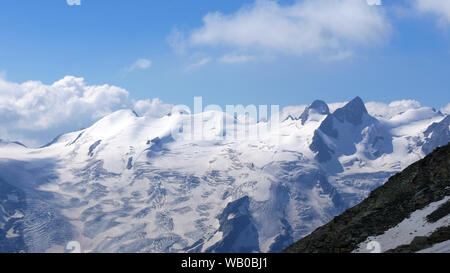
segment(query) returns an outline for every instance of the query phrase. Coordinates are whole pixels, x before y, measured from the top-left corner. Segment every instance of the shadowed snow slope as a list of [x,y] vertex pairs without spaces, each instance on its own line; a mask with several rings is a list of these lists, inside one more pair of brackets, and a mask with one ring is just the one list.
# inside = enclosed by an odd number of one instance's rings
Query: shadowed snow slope
[[[433,125],[442,122],[445,117],[440,113],[424,107],[417,107],[390,117],[375,118],[368,113],[361,99],[357,98],[331,114],[325,102],[316,101],[299,117],[286,119],[277,127],[273,121],[247,123],[221,112],[208,112],[194,115],[178,113],[159,118],[139,117],[130,110],[121,110],[105,117],[87,129],[59,136],[47,146],[37,149],[31,149],[18,145],[0,144],[0,183],[2,198],[0,205],[0,252],[62,252],[69,241],[79,241],[84,252],[271,252],[279,251],[312,231],[349,207],[358,203],[393,174],[402,170],[411,163],[424,157],[426,151],[448,140],[448,127]],[[191,129],[190,124],[201,124],[202,131]]]

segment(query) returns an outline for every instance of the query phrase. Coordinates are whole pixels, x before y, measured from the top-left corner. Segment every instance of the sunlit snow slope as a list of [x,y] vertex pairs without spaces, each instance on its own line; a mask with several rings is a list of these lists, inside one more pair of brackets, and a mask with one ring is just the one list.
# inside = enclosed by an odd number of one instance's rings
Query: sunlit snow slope
[[[266,252],[279,251],[312,231],[346,209],[358,203],[395,173],[421,158],[429,151],[449,141],[449,118],[431,108],[419,107],[392,114],[372,116],[359,97],[331,113],[326,103],[317,101],[310,105],[301,116],[290,116],[275,127],[272,121],[253,123],[218,112],[207,112],[200,114],[175,113],[159,119],[137,116],[132,110],[122,110],[105,117],[89,128],[60,136],[47,146],[36,149],[27,148],[19,143],[0,141],[0,252],[62,252],[69,241],[79,241],[83,251],[94,252]],[[190,130],[187,124],[200,123],[203,128],[202,138],[196,137],[200,132]],[[253,130],[260,133],[256,138],[239,134]]]

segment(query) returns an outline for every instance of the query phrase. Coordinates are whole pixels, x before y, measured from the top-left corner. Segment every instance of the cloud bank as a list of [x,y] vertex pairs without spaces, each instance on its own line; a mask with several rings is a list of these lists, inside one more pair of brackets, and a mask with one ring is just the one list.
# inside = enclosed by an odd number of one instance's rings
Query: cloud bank
[[200,67],[204,66],[212,61],[212,59],[208,57],[205,57],[198,60],[193,63],[190,64],[186,67],[186,71],[191,71]]
[[445,105],[445,107],[441,109],[441,112],[447,115],[450,115],[450,102],[449,105],[448,103],[446,107]]
[[[192,31],[188,37],[188,44],[192,47],[217,47],[230,48],[234,50],[245,51],[276,52],[291,55],[302,55],[310,53],[331,53],[347,52],[354,47],[380,44],[388,38],[391,28],[386,17],[379,6],[369,6],[366,1],[352,0],[308,0],[288,5],[281,5],[277,1],[267,0],[258,0],[253,4],[243,7],[235,13],[226,15],[219,12],[208,13],[203,19],[203,26]],[[182,36],[177,31],[177,45],[182,44],[179,40]]]
[[419,12],[432,14],[438,16],[439,20],[440,23],[444,25],[450,24],[450,1],[446,0],[415,0],[414,6]]
[[408,110],[414,109],[418,109],[422,107],[418,101],[412,100],[400,100],[398,101],[394,101],[388,104],[377,102],[370,102],[366,103],[366,107],[369,113],[373,116],[377,117],[381,117],[389,119],[395,116]]
[[159,117],[170,112],[172,106],[164,103],[157,99],[136,101],[129,98],[129,92],[122,88],[110,85],[88,85],[83,78],[78,78],[71,76],[67,76],[51,85],[47,85],[37,81],[30,81],[23,83],[10,82],[0,78],[0,138],[21,141],[30,146],[35,146],[44,144],[59,134],[81,129],[89,126],[100,118],[117,110],[126,108],[135,110],[138,114],[154,117]]

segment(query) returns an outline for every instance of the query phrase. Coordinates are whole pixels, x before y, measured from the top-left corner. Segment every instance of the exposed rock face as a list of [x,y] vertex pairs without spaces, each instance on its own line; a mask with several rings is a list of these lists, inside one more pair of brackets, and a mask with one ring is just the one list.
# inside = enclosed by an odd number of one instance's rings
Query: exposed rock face
[[300,117],[302,124],[303,125],[307,122],[311,114],[315,114],[326,115],[330,114],[330,111],[328,106],[324,101],[320,100],[315,100],[311,105],[306,108]]
[[[339,216],[334,218],[331,222],[319,228],[311,234],[284,250],[284,252],[317,253],[335,252],[340,253],[350,252],[356,249],[358,245],[371,236],[381,235],[387,230],[397,225],[417,210],[422,209],[431,203],[439,201],[450,195],[450,144],[444,147],[440,147],[423,159],[413,164],[400,173],[390,178],[388,182],[371,193],[369,197],[358,205],[346,211]],[[429,246],[433,243],[450,240],[448,228],[441,228],[427,238],[417,238],[408,246],[401,246],[393,252],[400,252],[417,251]],[[448,212],[446,204],[438,209],[435,218],[442,218],[442,212]]]
[[[340,128],[349,123],[351,128],[361,124],[364,115],[368,115],[367,111],[361,98],[357,97],[341,108],[336,110],[333,114],[328,115],[315,133],[310,148],[312,151],[317,152],[316,159],[321,163],[329,161],[335,156],[337,156],[339,152],[333,147],[332,142],[344,136],[340,136]],[[356,131],[355,127],[350,129]],[[343,131],[349,131],[348,129]]]
[[362,120],[364,115],[368,115],[368,113],[363,101],[360,97],[356,97],[345,106],[345,107],[338,109],[334,112],[334,116],[340,121],[342,122],[347,121],[353,124],[353,125],[357,125],[361,124],[363,120]]
[[259,250],[258,237],[258,233],[251,216],[249,212],[250,199],[246,196],[227,205],[223,212],[218,218],[220,225],[219,231],[224,234],[224,239],[207,250],[207,252],[254,252]]
[[384,154],[392,152],[392,137],[377,119],[369,115],[365,106],[361,98],[357,97],[356,98],[326,117],[314,134],[313,140],[309,148],[316,153],[316,160],[321,163],[326,164],[326,168],[332,170],[337,173],[342,172],[343,168],[339,162],[338,157],[344,155],[352,155],[358,152],[357,143],[361,143],[364,137],[367,141],[363,143],[365,156],[371,159],[377,158]]
[[391,250],[387,251],[389,253],[411,253],[419,251],[424,249],[429,248],[436,244],[446,241],[450,240],[450,226],[440,228],[429,236],[425,236],[415,237],[413,241],[408,245],[403,245]]
[[436,210],[432,213],[427,216],[427,221],[431,223],[434,223],[446,216],[450,214],[450,201],[447,201],[446,203],[441,206]]
[[26,251],[27,249],[24,238],[23,233],[21,229],[23,225],[23,215],[27,209],[26,205],[23,201],[25,198],[25,193],[19,189],[6,183],[0,177],[0,196],[1,200],[0,209],[0,231],[0,253],[4,253],[11,249],[16,249],[19,251]]

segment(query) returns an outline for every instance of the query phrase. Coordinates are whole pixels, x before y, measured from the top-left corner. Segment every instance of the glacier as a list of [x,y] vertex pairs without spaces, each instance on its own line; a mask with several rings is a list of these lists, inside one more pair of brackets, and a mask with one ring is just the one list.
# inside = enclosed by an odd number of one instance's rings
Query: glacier
[[[17,142],[0,141],[0,252],[64,252],[69,241],[78,241],[85,252],[277,252],[308,234],[348,208],[362,201],[372,190],[381,185],[391,176],[423,157],[436,147],[449,143],[449,117],[429,107],[419,107],[384,115],[368,111],[362,99],[358,97],[332,111],[324,101],[315,101],[299,115],[290,115],[280,123],[276,130],[270,127],[271,120],[258,122],[239,119],[222,112],[212,111],[196,114],[181,112],[158,118],[139,116],[131,110],[120,110],[103,118],[88,128],[59,136],[47,145],[39,148],[29,148]],[[202,125],[203,138],[192,137],[194,133],[188,125],[196,122]],[[257,139],[238,135],[238,131],[249,132],[251,129],[260,132]]]

